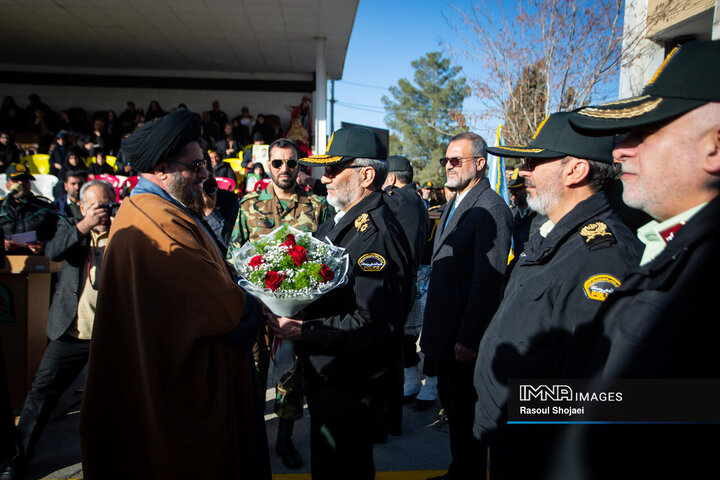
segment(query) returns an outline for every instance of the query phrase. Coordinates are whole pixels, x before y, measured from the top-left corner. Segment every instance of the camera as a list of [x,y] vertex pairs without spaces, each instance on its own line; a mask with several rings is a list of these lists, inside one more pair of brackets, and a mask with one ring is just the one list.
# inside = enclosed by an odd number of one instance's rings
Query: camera
[[103,203],[99,205],[99,206],[107,211],[109,216],[111,217],[115,217],[120,206],[120,203],[114,202],[109,202],[107,203]]

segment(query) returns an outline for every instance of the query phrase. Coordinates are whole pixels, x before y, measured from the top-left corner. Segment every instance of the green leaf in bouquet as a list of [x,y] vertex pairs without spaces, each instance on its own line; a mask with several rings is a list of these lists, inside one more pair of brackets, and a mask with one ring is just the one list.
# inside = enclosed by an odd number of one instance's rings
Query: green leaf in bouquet
[[262,270],[256,270],[252,272],[251,272],[249,276],[249,281],[255,284],[259,285],[263,285],[266,272]]

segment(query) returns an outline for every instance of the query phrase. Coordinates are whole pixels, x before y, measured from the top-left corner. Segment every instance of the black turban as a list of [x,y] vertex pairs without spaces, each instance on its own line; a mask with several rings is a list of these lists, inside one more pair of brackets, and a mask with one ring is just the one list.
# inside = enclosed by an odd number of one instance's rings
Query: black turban
[[123,157],[136,171],[147,173],[152,172],[155,166],[161,163],[171,156],[177,153],[189,143],[194,141],[198,141],[201,135],[201,124],[195,115],[184,109],[177,109],[168,115],[152,120],[126,138],[122,140],[121,149]]

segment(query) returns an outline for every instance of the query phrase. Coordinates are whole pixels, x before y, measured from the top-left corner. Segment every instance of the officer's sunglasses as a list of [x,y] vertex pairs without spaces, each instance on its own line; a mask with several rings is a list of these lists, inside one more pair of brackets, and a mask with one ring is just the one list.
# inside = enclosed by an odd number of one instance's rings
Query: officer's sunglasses
[[444,157],[439,159],[441,166],[445,167],[448,162],[453,167],[458,167],[462,165],[466,160],[480,158],[475,156],[470,156],[468,157],[451,157],[453,158]]
[[325,176],[329,178],[333,178],[340,174],[344,170],[347,168],[364,168],[364,165],[350,165],[338,164],[329,165],[325,166]]
[[291,159],[287,160],[275,159],[270,162],[272,167],[276,169],[277,169],[281,168],[282,164],[286,163],[288,168],[290,169],[294,169],[296,168],[298,164],[297,160]]

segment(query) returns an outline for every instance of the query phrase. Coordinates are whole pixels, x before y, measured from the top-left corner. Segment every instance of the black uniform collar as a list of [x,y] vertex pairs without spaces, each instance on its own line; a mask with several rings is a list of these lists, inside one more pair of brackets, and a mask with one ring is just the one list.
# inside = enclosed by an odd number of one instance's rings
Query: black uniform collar
[[355,219],[363,213],[367,213],[377,208],[384,203],[382,197],[382,192],[377,191],[371,193],[348,211],[338,222],[332,230],[333,231],[342,231],[349,225],[354,223]]
[[527,263],[538,263],[548,256],[556,251],[569,235],[576,234],[578,229],[581,225],[606,212],[611,209],[608,199],[604,192],[598,192],[579,203],[558,222],[552,229],[545,239],[538,233],[534,234],[525,252]]
[[[353,207],[328,231],[326,236],[333,242],[335,242],[339,234],[351,226],[355,226],[355,219],[364,213],[369,213],[386,203],[383,200],[383,192],[378,191],[372,193],[358,202],[358,204]],[[332,222],[331,218],[328,222]]]

